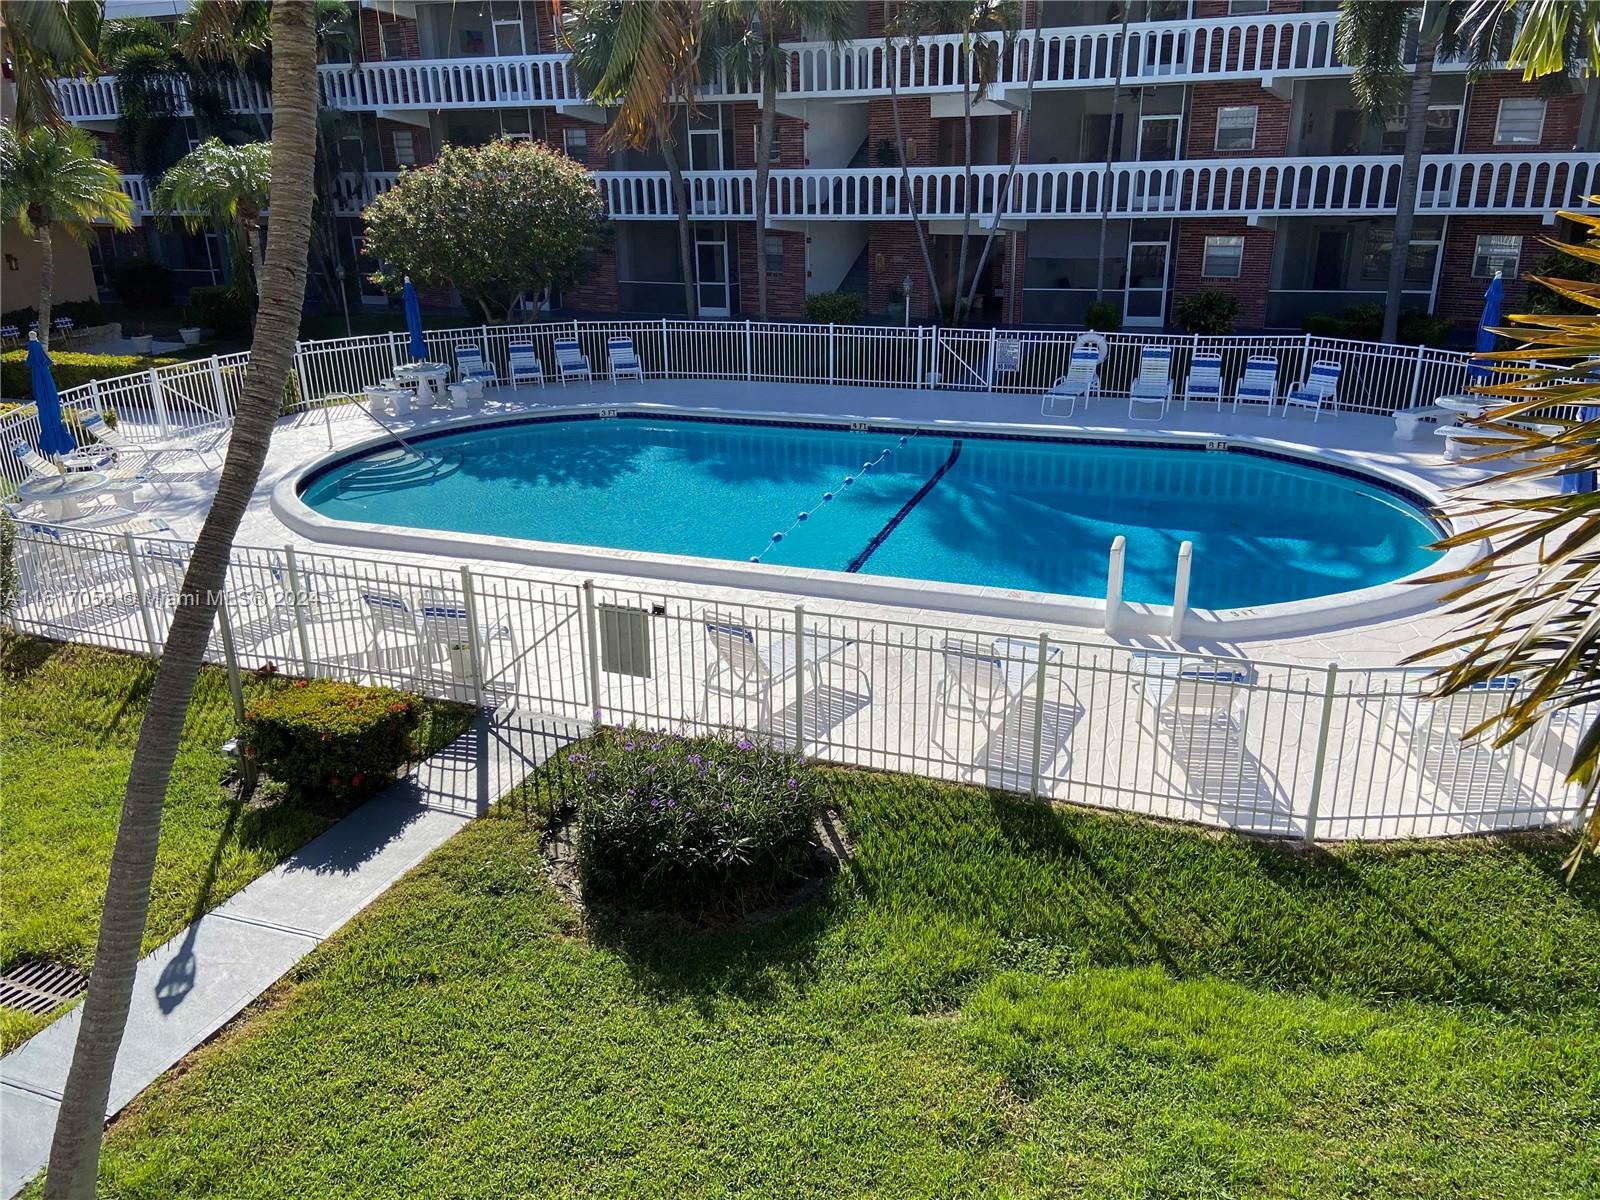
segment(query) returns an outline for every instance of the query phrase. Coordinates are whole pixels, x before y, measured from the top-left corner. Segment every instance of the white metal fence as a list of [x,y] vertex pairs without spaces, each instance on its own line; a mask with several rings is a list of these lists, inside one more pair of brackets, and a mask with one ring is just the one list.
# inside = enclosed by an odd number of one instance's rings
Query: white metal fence
[[[466,568],[432,567],[290,548],[235,548],[210,657],[239,671],[266,670],[384,684],[536,716],[701,731],[730,725],[751,729],[824,760],[984,784],[1059,800],[1283,837],[1385,839],[1458,834],[1544,825],[1572,818],[1578,797],[1562,782],[1581,724],[1557,715],[1505,750],[1463,743],[1460,736],[1516,694],[1506,687],[1430,701],[1424,670],[1319,667],[1191,654],[1176,658],[1059,638],[1052,630],[952,628],[674,594],[559,583]],[[22,631],[156,655],[179,593],[188,547],[177,541],[28,524],[18,532],[21,593],[9,619]]]

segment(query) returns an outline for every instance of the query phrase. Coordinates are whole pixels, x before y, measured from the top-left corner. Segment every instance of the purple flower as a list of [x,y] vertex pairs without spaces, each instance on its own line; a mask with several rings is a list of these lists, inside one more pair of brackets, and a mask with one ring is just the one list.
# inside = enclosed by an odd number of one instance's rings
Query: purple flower
[[670,798],[666,802],[668,807],[676,807],[676,803],[675,799]]
[[741,737],[736,744],[738,749],[747,751],[754,748],[754,743],[747,738]]
[[787,781],[787,787],[792,790],[798,790],[798,783],[797,779],[790,777]]
[[730,809],[730,804],[727,802],[723,802],[721,806],[721,810],[725,812]]
[[661,804],[660,797],[651,798],[651,806],[654,808],[659,808]]
[[596,772],[590,771],[586,773],[587,780],[594,781],[597,777]]
[[623,745],[623,750],[632,752],[635,748],[635,744],[631,741],[626,741]]
[[699,754],[691,754],[687,756],[687,762],[692,765],[697,765],[701,763],[702,759]]

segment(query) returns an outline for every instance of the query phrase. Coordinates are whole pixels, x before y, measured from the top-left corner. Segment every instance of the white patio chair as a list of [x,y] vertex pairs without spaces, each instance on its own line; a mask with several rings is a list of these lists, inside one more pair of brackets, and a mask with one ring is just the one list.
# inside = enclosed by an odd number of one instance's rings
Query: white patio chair
[[[1173,391],[1171,376],[1172,352],[1171,347],[1146,347],[1141,350],[1139,374],[1130,386],[1128,416],[1130,420],[1139,419],[1161,420],[1166,414]],[[1154,417],[1137,417],[1136,408],[1154,406],[1156,410]]]
[[545,382],[543,365],[531,343],[509,343],[508,350],[510,383],[514,388],[525,381],[542,387]]
[[[444,600],[424,602],[418,615],[424,658],[430,664],[438,659],[442,650],[448,655],[452,648],[470,646],[471,627],[466,607]],[[480,648],[484,657],[483,667],[486,678],[482,682],[487,687],[491,672],[488,660],[490,644],[504,641],[511,655],[515,681],[520,679],[519,668],[520,658],[513,629],[509,624],[497,618],[486,617],[480,610],[478,625]]]
[[1089,402],[1100,390],[1099,366],[1101,361],[1100,356],[1090,349],[1075,349],[1070,356],[1068,373],[1058,378],[1044,395],[1041,406],[1041,415],[1048,417],[1066,417],[1074,415],[1080,400],[1086,408]]
[[[944,671],[934,695],[935,716],[930,731],[930,740],[941,748],[945,748],[945,728],[952,716],[957,720],[958,737],[963,718],[992,736],[996,725],[1026,694],[1040,666],[1036,641],[1003,637],[992,640],[986,650],[974,643],[945,638],[940,648]],[[1052,662],[1059,654],[1059,647],[1051,646],[1047,655]]]
[[22,340],[21,330],[17,325],[0,325],[0,345],[20,344]]
[[454,349],[457,362],[457,382],[475,379],[498,388],[499,380],[497,371],[493,363],[484,360],[480,347],[474,343],[458,343]]
[[1340,362],[1329,360],[1322,360],[1313,363],[1306,379],[1294,385],[1283,398],[1281,415],[1286,417],[1290,406],[1312,409],[1314,424],[1325,406],[1336,410],[1338,386],[1342,369]]
[[1277,400],[1278,374],[1279,367],[1276,357],[1265,355],[1252,355],[1247,360],[1244,372],[1235,386],[1233,400],[1233,411],[1237,412],[1241,401],[1252,403],[1265,403],[1269,415]]
[[1143,699],[1152,709],[1158,722],[1190,728],[1199,725],[1230,726],[1243,746],[1250,690],[1255,673],[1244,664],[1168,652],[1136,651],[1131,657],[1131,673]]
[[709,713],[712,692],[735,699],[754,700],[757,706],[757,730],[771,727],[774,692],[799,674],[809,678],[809,688],[815,689],[820,667],[855,643],[852,638],[830,637],[813,632],[804,634],[804,662],[798,660],[793,632],[776,632],[764,646],[757,643],[754,630],[737,624],[706,622],[705,626],[713,654],[707,664],[701,704],[701,715]]
[[[206,456],[215,451],[228,435],[227,426],[221,426],[194,439],[151,442],[134,442],[106,422],[100,413],[91,412],[80,416],[81,427],[94,444],[85,451],[92,452],[100,448],[109,449],[119,461],[124,454],[143,456],[150,471],[159,471],[161,458],[193,453],[209,470],[213,465]],[[103,466],[95,465],[94,469],[103,470]]]
[[1219,353],[1195,353],[1192,359],[1183,390],[1183,404],[1185,411],[1190,400],[1214,402],[1219,412],[1223,398],[1222,357]]
[[608,357],[610,378],[614,386],[621,377],[631,376],[642,381],[643,377],[641,364],[630,337],[613,337],[608,340]]
[[[360,594],[360,600],[368,615],[370,635],[364,654],[369,671],[376,673],[383,668],[383,652],[387,649],[416,650],[420,667],[422,653],[422,635],[415,613],[404,598],[394,593],[374,588],[364,588]],[[399,647],[389,647],[382,644],[390,637],[398,637],[403,644]]]
[[75,320],[70,317],[56,317],[51,323],[54,330],[61,335],[63,341],[66,345],[71,345],[71,335],[75,328]]
[[554,343],[554,349],[558,374],[564,385],[569,379],[592,380],[592,374],[588,358],[581,352],[578,342],[574,339],[557,339]]

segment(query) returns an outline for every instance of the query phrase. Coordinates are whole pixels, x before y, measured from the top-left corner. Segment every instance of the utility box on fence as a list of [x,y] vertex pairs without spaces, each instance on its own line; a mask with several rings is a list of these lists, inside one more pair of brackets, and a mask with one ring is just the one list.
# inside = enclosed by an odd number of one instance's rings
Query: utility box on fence
[[602,603],[597,606],[601,667],[607,673],[627,675],[640,678],[651,678],[652,672],[650,610],[629,606]]

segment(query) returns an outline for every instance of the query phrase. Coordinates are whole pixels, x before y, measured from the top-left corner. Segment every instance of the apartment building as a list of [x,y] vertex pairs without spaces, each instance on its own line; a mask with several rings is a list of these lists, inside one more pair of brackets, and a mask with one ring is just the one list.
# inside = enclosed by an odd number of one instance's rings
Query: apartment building
[[[1202,289],[1221,289],[1240,300],[1240,328],[1298,328],[1307,313],[1383,298],[1406,123],[1403,107],[1376,123],[1358,108],[1336,48],[1334,0],[1029,0],[1017,35],[990,41],[995,81],[980,97],[964,96],[960,37],[935,33],[885,48],[882,4],[860,4],[850,39],[793,43],[779,102],[766,235],[758,246],[752,212],[759,97],[744,80],[708,79],[695,111],[676,117],[678,152],[688,172],[696,290],[702,316],[754,315],[756,254],[768,257],[772,316],[799,316],[808,294],[840,289],[864,295],[870,313],[903,315],[907,279],[911,320],[937,320],[915,229],[920,221],[948,304],[967,237],[965,292],[981,257],[974,319],[1005,324],[1077,325],[1097,296],[1118,304],[1130,328],[1169,325],[1177,299]],[[336,152],[346,235],[357,253],[360,206],[447,143],[480,143],[499,136],[539,138],[592,169],[616,227],[615,247],[592,280],[553,301],[571,312],[683,312],[672,193],[657,152],[610,152],[601,144],[608,113],[583,96],[558,45],[559,0],[371,0],[360,7],[354,53],[335,48],[319,71],[323,105],[346,116]],[[1600,191],[1596,87],[1552,90],[1503,70],[1472,75],[1462,60],[1436,66],[1414,232],[1407,253],[1407,305],[1472,323],[1489,278],[1502,271],[1512,308],[1523,298],[1525,276],[1564,232],[1552,214]],[[60,85],[66,112],[114,145],[115,80]],[[160,238],[157,250],[203,272],[221,267],[214,248],[147,227],[123,239]],[[271,99],[241,85],[235,106],[269,113]],[[146,181],[129,176],[127,188],[144,205]],[[127,252],[107,235],[102,254]]]

